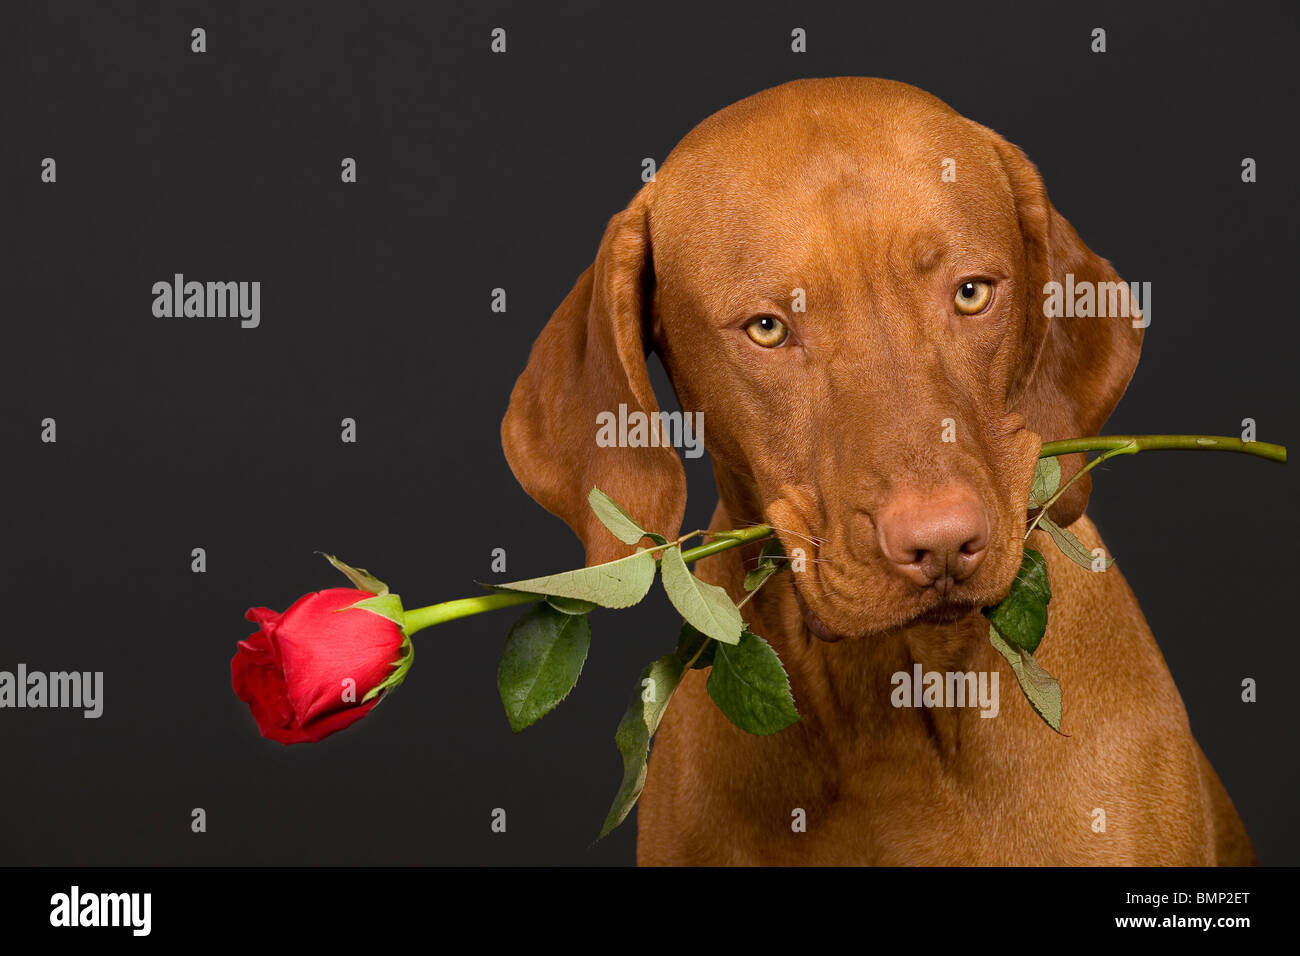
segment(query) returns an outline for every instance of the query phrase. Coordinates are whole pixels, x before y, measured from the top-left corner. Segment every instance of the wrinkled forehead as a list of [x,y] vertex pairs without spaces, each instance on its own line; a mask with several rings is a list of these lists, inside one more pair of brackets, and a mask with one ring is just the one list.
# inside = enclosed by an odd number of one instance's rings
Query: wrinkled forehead
[[847,271],[899,281],[944,263],[955,269],[999,269],[1010,275],[1021,252],[1021,239],[1012,192],[988,132],[934,101],[920,104],[822,104],[814,110],[783,102],[729,116],[726,110],[697,127],[671,154],[656,178],[651,220],[656,276],[700,295],[730,288],[739,296],[750,290]]

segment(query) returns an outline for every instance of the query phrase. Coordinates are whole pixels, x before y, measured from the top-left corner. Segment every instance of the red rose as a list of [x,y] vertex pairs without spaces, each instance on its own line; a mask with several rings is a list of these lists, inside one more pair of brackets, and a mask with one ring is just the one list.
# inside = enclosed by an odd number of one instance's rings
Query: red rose
[[240,643],[231,664],[233,691],[248,704],[263,736],[286,744],[317,741],[346,727],[367,714],[378,703],[380,696],[364,702],[366,693],[394,675],[394,666],[402,658],[405,636],[394,621],[365,609],[341,610],[373,596],[373,592],[340,587],[303,596],[282,614],[263,607],[249,609],[246,618],[260,625],[260,631]]

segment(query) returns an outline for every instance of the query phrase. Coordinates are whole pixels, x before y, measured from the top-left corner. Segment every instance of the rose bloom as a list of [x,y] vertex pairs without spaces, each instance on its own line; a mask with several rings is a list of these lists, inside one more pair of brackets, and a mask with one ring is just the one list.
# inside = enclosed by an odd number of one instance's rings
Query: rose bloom
[[305,595],[281,614],[264,607],[249,609],[245,617],[260,626],[259,632],[240,642],[231,664],[234,693],[248,704],[263,736],[286,744],[317,741],[346,727],[367,714],[383,695],[361,704],[367,692],[391,675],[405,637],[395,622],[364,609],[337,612],[374,594],[351,588],[336,588]]

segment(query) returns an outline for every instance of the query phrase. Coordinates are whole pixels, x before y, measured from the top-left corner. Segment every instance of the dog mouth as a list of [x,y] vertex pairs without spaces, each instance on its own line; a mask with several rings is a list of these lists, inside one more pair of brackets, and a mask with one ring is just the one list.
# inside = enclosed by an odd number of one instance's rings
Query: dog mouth
[[828,624],[813,609],[796,581],[793,589],[800,612],[807,629],[820,640],[827,643],[836,643],[846,639],[856,639],[914,624],[950,625],[967,617],[978,610],[981,605],[971,600],[959,600],[936,595],[934,600],[910,614],[900,614],[898,618],[867,631],[847,633]]
[[799,586],[796,584],[793,588],[798,606],[806,627],[817,637],[824,642],[833,643],[843,640],[843,635],[837,633],[828,626],[811,608],[805,599]]

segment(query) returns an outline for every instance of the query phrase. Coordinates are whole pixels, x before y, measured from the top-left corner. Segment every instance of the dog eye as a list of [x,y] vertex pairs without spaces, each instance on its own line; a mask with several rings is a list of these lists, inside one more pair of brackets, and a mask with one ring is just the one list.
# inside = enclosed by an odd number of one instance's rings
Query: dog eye
[[774,316],[764,315],[751,320],[745,329],[752,341],[764,348],[775,348],[781,346],[787,339],[789,332],[787,326]]
[[987,306],[992,296],[992,285],[988,282],[977,280],[971,280],[960,285],[954,297],[954,302],[958,312],[965,315],[972,315],[982,312]]

